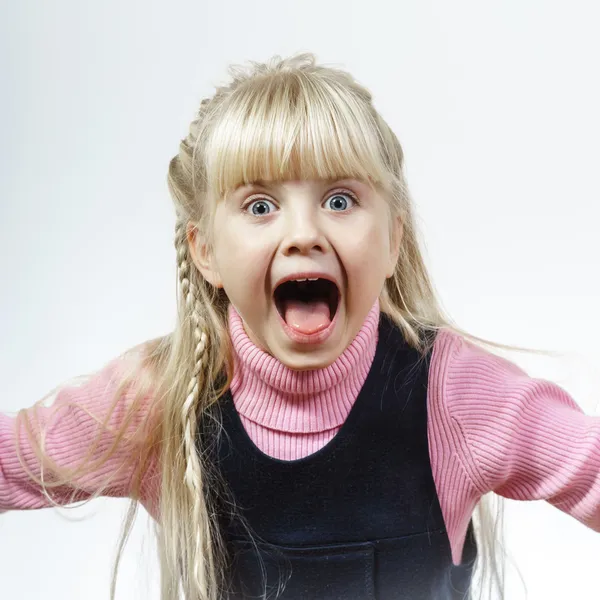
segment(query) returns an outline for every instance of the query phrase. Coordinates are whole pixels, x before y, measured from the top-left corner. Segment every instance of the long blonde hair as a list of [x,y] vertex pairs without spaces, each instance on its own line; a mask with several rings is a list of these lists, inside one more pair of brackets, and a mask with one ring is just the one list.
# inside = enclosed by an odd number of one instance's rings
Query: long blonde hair
[[[175,238],[178,275],[178,319],[173,333],[137,348],[139,359],[124,377],[120,390],[135,382],[138,400],[151,392],[152,407],[138,434],[143,449],[132,458],[136,465],[131,507],[125,522],[114,569],[111,593],[113,598],[119,561],[135,516],[145,467],[152,455],[169,468],[161,469],[159,508],[156,526],[161,575],[161,599],[217,600],[225,578],[225,551],[214,517],[210,494],[216,476],[196,443],[199,425],[231,383],[233,363],[227,324],[228,296],[205,281],[190,259],[186,230],[191,223],[211,248],[214,233],[212,222],[215,207],[235,186],[255,181],[356,178],[375,186],[388,198],[390,215],[402,217],[403,229],[400,252],[394,275],[385,282],[379,304],[401,330],[409,344],[424,354],[432,349],[426,333],[446,328],[475,342],[500,348],[514,348],[472,336],[455,325],[442,309],[424,263],[410,195],[403,171],[403,152],[398,139],[373,106],[371,93],[342,70],[317,64],[312,54],[301,54],[285,59],[275,57],[266,63],[231,67],[231,81],[203,102],[168,169],[168,182],[177,215]],[[503,566],[501,553],[495,551],[499,521],[482,500],[474,512],[475,531],[479,549],[476,572],[502,595]],[[52,483],[40,482],[47,487],[68,483],[74,472],[62,473],[57,465],[51,463]],[[81,469],[96,467],[113,453],[130,419],[126,420],[107,454],[81,465]],[[131,403],[129,414],[140,410],[140,402]]]

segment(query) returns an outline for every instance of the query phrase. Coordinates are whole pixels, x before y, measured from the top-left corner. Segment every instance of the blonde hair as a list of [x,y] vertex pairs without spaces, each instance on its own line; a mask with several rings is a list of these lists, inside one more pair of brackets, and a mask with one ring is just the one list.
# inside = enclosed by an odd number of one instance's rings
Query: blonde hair
[[[431,282],[421,252],[411,198],[403,172],[403,152],[398,139],[373,106],[371,93],[342,70],[317,64],[313,54],[301,54],[285,59],[275,57],[266,63],[231,67],[231,81],[203,102],[168,169],[168,182],[177,215],[175,239],[178,275],[178,321],[173,333],[137,348],[136,359],[123,379],[119,393],[133,383],[138,390],[124,423],[108,453],[91,462],[94,445],[81,469],[97,467],[114,453],[132,414],[140,410],[141,398],[151,394],[152,405],[147,418],[136,430],[141,451],[132,457],[136,466],[131,507],[125,522],[114,570],[111,592],[113,598],[120,557],[135,515],[144,467],[153,454],[168,468],[161,469],[159,512],[156,528],[160,563],[162,600],[174,600],[182,595],[188,600],[217,600],[225,578],[225,554],[215,517],[210,493],[217,476],[196,443],[199,425],[229,386],[233,372],[232,351],[227,324],[228,299],[224,291],[209,284],[191,262],[186,233],[188,226],[196,227],[204,242],[212,246],[214,208],[235,186],[256,181],[357,178],[376,187],[388,198],[390,215],[402,217],[403,231],[399,258],[393,276],[387,280],[380,297],[381,310],[392,318],[410,344],[424,354],[430,351],[433,337],[425,334],[446,328],[477,343],[503,348],[521,349],[487,341],[464,332],[444,313]],[[477,573],[502,595],[503,569],[501,553],[495,551],[500,517],[490,512],[483,498],[473,515],[478,546]],[[44,488],[67,483],[74,472],[65,473],[52,463],[53,483],[41,482]]]

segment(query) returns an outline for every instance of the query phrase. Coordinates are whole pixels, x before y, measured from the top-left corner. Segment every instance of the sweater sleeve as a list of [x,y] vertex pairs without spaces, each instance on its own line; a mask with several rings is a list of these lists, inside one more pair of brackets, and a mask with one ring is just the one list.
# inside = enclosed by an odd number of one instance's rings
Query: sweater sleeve
[[[59,390],[52,405],[32,407],[23,411],[26,417],[21,426],[17,428],[17,418],[0,413],[0,511],[20,509],[38,509],[53,505],[42,489],[29,475],[27,471],[39,478],[42,473],[41,465],[26,430],[29,423],[36,440],[40,441],[40,431],[43,431],[45,454],[59,468],[72,469],[85,462],[80,473],[75,472],[70,484],[47,488],[53,501],[60,505],[87,499],[101,489],[102,496],[125,497],[130,494],[135,461],[128,460],[138,450],[131,441],[143,418],[143,410],[137,411],[129,423],[122,439],[116,445],[116,433],[122,424],[133,393],[128,389],[115,400],[115,393],[120,382],[120,361],[115,359],[83,384],[65,387]],[[142,480],[142,503],[151,510],[157,468],[151,460]],[[52,466],[43,469],[44,481],[53,481]],[[115,451],[107,461],[94,461],[114,446]],[[20,443],[20,458],[17,452],[17,438]],[[140,406],[145,406],[143,399]]]
[[569,394],[556,384],[545,380],[532,378],[510,361],[492,354],[462,338],[457,341],[446,375],[444,394],[450,414],[462,433],[464,440],[462,460],[480,493],[493,491],[504,497],[519,500],[545,500],[595,530],[600,532],[600,417],[586,415]]

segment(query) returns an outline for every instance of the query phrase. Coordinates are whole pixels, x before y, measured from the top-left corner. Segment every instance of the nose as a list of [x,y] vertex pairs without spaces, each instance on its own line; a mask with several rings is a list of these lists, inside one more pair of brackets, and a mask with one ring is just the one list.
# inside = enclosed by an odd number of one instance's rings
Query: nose
[[288,221],[284,238],[282,245],[282,252],[287,256],[296,254],[303,255],[308,255],[314,252],[324,253],[327,243],[325,237],[318,223],[318,219],[313,216],[304,215],[300,215],[296,212]]

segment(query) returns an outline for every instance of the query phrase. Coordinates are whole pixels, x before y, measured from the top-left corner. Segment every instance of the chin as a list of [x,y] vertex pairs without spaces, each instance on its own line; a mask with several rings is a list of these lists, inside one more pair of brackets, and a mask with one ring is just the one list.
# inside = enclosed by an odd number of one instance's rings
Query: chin
[[321,353],[313,352],[306,352],[301,355],[290,355],[283,357],[275,357],[287,367],[294,370],[300,371],[315,370],[325,368],[333,364],[339,355],[332,352],[325,356],[320,356]]

